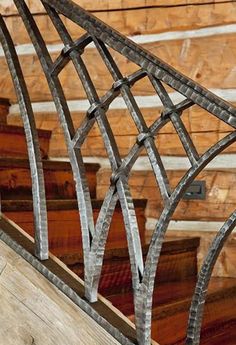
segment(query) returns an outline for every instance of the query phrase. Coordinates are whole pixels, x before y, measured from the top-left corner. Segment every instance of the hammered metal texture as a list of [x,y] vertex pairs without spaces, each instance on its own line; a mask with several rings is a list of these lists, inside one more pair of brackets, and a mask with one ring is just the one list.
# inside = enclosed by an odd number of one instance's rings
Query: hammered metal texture
[[[127,238],[132,275],[137,341],[139,345],[149,345],[151,340],[152,301],[156,271],[164,238],[172,216],[188,187],[199,173],[221,152],[236,141],[236,108],[213,94],[139,46],[90,14],[70,0],[44,0],[42,3],[60,37],[64,47],[58,57],[53,61],[37,26],[24,0],[14,0],[15,4],[28,32],[36,51],[49,85],[62,127],[75,180],[81,224],[85,272],[85,296],[91,303],[96,301],[106,242],[115,206],[119,200],[122,210]],[[129,175],[142,150],[146,151],[163,200],[163,208],[152,237],[145,263],[143,259],[142,250],[137,221],[129,184]],[[110,187],[107,192],[96,223],[94,223],[92,207],[81,149],[86,138],[96,122],[100,131],[112,170]],[[200,272],[191,306],[186,341],[188,345],[198,345],[200,341],[200,331],[206,293],[208,285],[215,262],[224,243],[236,224],[236,216],[234,212],[218,233],[211,247]],[[202,155],[199,154],[181,118],[184,111],[195,104],[232,127],[232,132],[218,142]],[[170,187],[166,171],[154,140],[161,129],[170,121],[183,146],[191,166],[174,189]],[[128,154],[122,159],[107,114],[110,105],[118,96],[122,97],[138,132],[136,142]],[[73,63],[90,105],[79,128],[74,128],[71,116],[59,77],[60,74],[69,62]],[[154,91],[162,102],[162,113],[149,127],[147,124],[132,92],[133,86],[143,78],[148,78]],[[90,43],[93,43],[107,70],[114,82],[103,96],[99,96],[82,55]],[[113,56],[114,50],[122,55],[128,60],[137,65],[137,71],[127,77],[122,74]],[[63,15],[85,30],[86,34],[74,41],[71,37],[61,18]],[[168,86],[184,96],[184,100],[177,104],[173,103],[168,92]],[[9,64],[14,80],[14,66]],[[6,51],[7,58],[11,49],[8,47]],[[2,42],[7,37],[6,32],[2,37]]]

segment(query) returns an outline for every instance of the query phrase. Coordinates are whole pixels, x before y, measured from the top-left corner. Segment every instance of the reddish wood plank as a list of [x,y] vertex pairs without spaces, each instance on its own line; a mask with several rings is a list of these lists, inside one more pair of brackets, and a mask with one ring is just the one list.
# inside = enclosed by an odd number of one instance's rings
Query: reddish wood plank
[[[60,257],[69,254],[78,254],[81,250],[81,232],[77,202],[67,200],[61,201],[55,200],[57,201],[48,201],[47,205],[48,207],[49,235],[49,245],[51,252]],[[2,200],[2,210],[7,217],[15,222],[31,235],[33,235],[34,229],[32,206],[32,202],[28,201],[17,201],[19,200],[10,201]],[[127,246],[126,241],[126,236],[121,208],[118,205],[114,214],[108,238],[111,247],[120,247]],[[145,221],[146,221],[144,213],[146,205],[146,200],[135,200],[135,211],[137,216],[139,227],[141,240],[145,242]],[[102,202],[98,200],[94,200],[92,204],[94,213],[94,218],[97,219],[101,206]]]
[[[32,188],[29,164],[28,160],[16,159],[8,159],[0,158],[0,188],[2,199],[9,200],[14,199],[23,200],[32,199]],[[52,161],[44,160],[43,163],[45,182],[45,186],[47,199],[76,199],[75,185],[71,169],[71,166],[69,162]],[[85,164],[86,172],[90,193],[92,198],[96,198],[96,174],[99,168],[99,164]]]

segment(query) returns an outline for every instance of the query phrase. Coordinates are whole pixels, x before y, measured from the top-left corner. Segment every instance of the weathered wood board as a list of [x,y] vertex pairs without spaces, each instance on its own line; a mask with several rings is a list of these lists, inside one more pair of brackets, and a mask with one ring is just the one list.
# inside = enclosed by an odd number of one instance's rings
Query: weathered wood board
[[[32,200],[32,185],[30,172],[29,161],[20,159],[14,159],[12,158],[8,159],[0,158],[0,188],[1,198],[7,200]],[[69,162],[65,162],[45,160],[43,162],[46,195],[47,199],[76,199],[76,194],[75,185],[71,169],[71,166]],[[86,175],[91,197],[96,199],[96,173],[99,168],[99,164],[85,164]]]
[[[231,277],[236,278],[236,268],[235,263],[236,257],[235,252],[236,254],[236,234],[232,233],[224,246],[218,259],[215,265],[213,272],[213,276],[218,277]],[[215,237],[217,232],[215,231],[205,231],[201,233],[200,231],[184,230],[173,231],[169,230],[168,232],[168,236],[181,237],[185,236],[189,238],[199,236],[200,238],[200,244],[198,252],[198,268],[199,270],[206,255],[210,245]]]
[[[122,0],[112,0],[114,1],[106,0],[94,0],[96,1],[88,0],[74,0],[74,2],[78,4],[87,10],[96,10],[98,11],[105,10],[107,11],[116,9],[137,8],[143,8],[153,6],[165,6],[167,1],[163,0],[130,0],[129,2],[125,2]],[[13,0],[7,0],[3,2],[5,3],[0,4],[0,11],[5,14],[11,14],[16,13],[16,9],[14,5]],[[42,5],[36,0],[26,0],[26,4],[28,5],[32,12],[36,13],[43,11]],[[171,0],[167,2],[169,6],[187,5],[190,3],[186,0]],[[192,0],[191,3],[193,5],[208,4],[210,0]],[[220,0],[213,0],[211,3],[213,4],[223,2]]]
[[[196,180],[206,181],[206,200],[185,200],[181,201],[173,216],[173,220],[185,220],[208,221],[224,221],[235,210],[236,200],[235,186],[236,180],[236,170],[206,170],[202,172],[197,176]],[[134,198],[143,198],[147,199],[146,217],[158,218],[163,208],[162,201],[153,172],[151,171],[132,171],[129,181],[129,184],[131,188],[131,193]],[[97,195],[99,198],[103,198],[109,185],[110,170],[102,169],[98,172],[97,179]],[[183,176],[186,171],[167,171],[171,187],[174,188]]]
[[103,345],[120,344],[93,320],[74,304],[62,293],[50,283],[38,272],[29,264],[1,241],[0,242],[0,290],[1,312],[0,319],[1,323],[0,336],[0,343],[12,345],[39,344],[49,345],[54,344],[62,345],[67,344],[69,339],[70,344],[98,344]]
[[[156,42],[143,44],[144,48],[169,64],[179,71],[208,88],[235,88],[235,62],[234,57],[236,50],[235,40],[236,34],[226,34],[207,37],[169,41]],[[32,101],[44,101],[52,99],[47,83],[36,55],[25,55],[20,57],[20,61],[22,65],[25,78]],[[84,60],[89,69],[91,76],[99,95],[101,96],[112,87],[113,81],[96,50],[92,48],[88,48],[85,53]],[[79,79],[71,62],[63,71],[60,75],[60,79],[66,95],[67,99],[82,99],[86,98]],[[15,93],[6,64],[5,58],[0,58],[0,84],[1,96],[9,98],[11,103],[16,101]],[[116,52],[111,52],[124,75],[129,75],[140,68],[132,63]],[[146,78],[137,83],[133,89],[134,95],[151,95],[155,93],[150,82]],[[51,58],[55,59],[59,55],[59,51],[57,54],[53,53]],[[97,61],[96,65],[93,61]]]
[[[236,8],[235,2],[219,3],[212,3],[207,5],[199,4],[199,6],[191,6],[191,5],[171,7],[167,6],[150,8],[148,6],[135,8],[130,7],[130,1],[126,2],[125,9],[120,9],[113,11],[107,7],[107,11],[96,12],[96,3],[90,5],[88,0],[84,3],[80,1],[79,3],[86,8],[90,8],[94,11],[95,16],[123,34],[132,36],[133,35],[154,34],[164,32],[170,32],[168,37],[171,37],[171,31],[177,31],[194,30],[214,26],[231,24],[235,22]],[[30,42],[22,21],[18,16],[5,18],[8,27],[12,35],[15,44],[25,44]],[[55,31],[50,20],[47,15],[43,14],[34,17],[44,38],[46,43],[53,44],[60,42],[58,35]],[[77,25],[65,18],[64,23],[69,30],[73,38],[77,39],[84,31]],[[110,8],[114,5],[114,1],[109,1]],[[16,26],[18,29],[14,30]]]
[[[47,202],[49,229],[49,247],[51,252],[58,257],[75,254],[82,251],[82,242],[81,227],[79,219],[78,205],[76,200],[66,200],[62,201],[55,200]],[[32,202],[26,201],[12,200],[14,201],[2,200],[2,212],[10,219],[25,230],[28,233],[33,237],[34,231],[34,223],[32,206]],[[118,204],[113,216],[107,242],[110,248],[127,246],[127,241],[122,212],[121,208]],[[136,200],[134,203],[142,242],[144,243],[145,239],[145,223],[146,219],[144,214],[146,205],[146,200]],[[102,201],[100,200],[93,200],[92,204],[93,208],[93,215],[95,220],[96,220],[101,209]]]
[[[183,113],[182,118],[184,124],[197,148],[199,153],[203,153],[220,139],[232,131],[232,128],[205,111],[198,107],[194,106]],[[126,155],[136,141],[138,131],[133,121],[131,116],[127,110],[110,110],[107,114],[108,119],[118,145],[120,152],[122,156]],[[50,143],[49,156],[53,157],[67,157],[67,151],[63,133],[56,113],[36,113],[35,116],[36,123],[38,128],[52,130],[52,135]],[[171,123],[163,127],[156,138],[156,143],[161,155],[185,156],[185,152],[181,143]],[[95,124],[90,131],[86,140],[82,147],[82,151],[85,156],[108,157],[106,153],[98,126]],[[155,120],[159,118],[161,112],[161,108],[151,108],[149,109],[141,109],[145,120],[149,127]],[[73,112],[72,117],[75,127],[78,128],[85,116],[85,112]],[[21,125],[21,118],[17,115],[10,115],[7,123]],[[236,145],[234,144],[224,151],[232,153],[236,152]],[[141,154],[146,156],[146,152],[144,149]]]

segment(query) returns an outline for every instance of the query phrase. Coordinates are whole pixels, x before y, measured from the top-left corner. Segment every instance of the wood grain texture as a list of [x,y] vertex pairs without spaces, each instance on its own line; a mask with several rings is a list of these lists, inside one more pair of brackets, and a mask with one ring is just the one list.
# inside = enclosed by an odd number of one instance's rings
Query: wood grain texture
[[[144,8],[150,6],[166,6],[166,0],[130,0],[129,2],[125,2],[122,0],[93,0],[95,1],[89,0],[74,0],[74,2],[87,10],[93,11],[95,10],[99,11],[100,10],[110,11],[108,10],[131,8],[129,9],[136,8]],[[168,0],[168,6],[173,6],[186,5],[190,6],[191,4],[195,5],[208,4],[209,2],[213,4],[222,2],[222,0],[190,0],[192,1],[184,0]],[[4,3],[0,4],[0,12],[6,15],[13,14],[17,13],[14,5],[13,0],[5,0]],[[32,12],[36,13],[43,11],[42,5],[36,0],[26,0],[26,4],[28,5]]]
[[[162,283],[155,287],[153,305],[152,334],[153,339],[164,345],[182,345],[184,342],[188,318],[188,312],[192,296],[195,286],[195,279],[193,276],[191,279],[175,282]],[[212,278],[209,289],[206,304],[201,337],[201,344],[211,344],[211,338],[220,335],[222,340],[230,335],[235,334],[231,323],[235,324],[236,316],[234,307],[236,302],[236,280],[229,278]],[[129,315],[130,319],[134,320],[133,311],[132,293],[125,292],[120,295],[109,296],[108,299],[126,315]]]
[[[63,294],[31,266],[1,241],[0,244],[1,251],[0,258],[0,266],[1,270],[0,281],[0,297],[2,309],[0,318],[1,322],[0,341],[3,344],[21,345],[32,344],[66,344],[70,338],[70,344],[98,344],[102,345],[107,344],[117,344],[119,343]],[[9,325],[11,329],[9,332]]]
[[[180,281],[191,278],[196,276],[197,272],[197,250],[199,243],[198,237],[189,239],[179,238],[168,239],[164,242],[159,263],[157,270],[156,281],[156,285],[167,282],[174,281]],[[126,243],[122,244],[125,247],[109,248],[109,242],[105,252],[104,260],[99,288],[99,292],[104,296],[110,300],[108,296],[115,299],[114,295],[116,295],[118,300],[121,293],[132,292],[132,283],[128,250]],[[68,255],[61,258],[64,263],[66,263],[71,270],[83,278],[83,261],[81,256],[77,255]],[[148,245],[142,247],[143,255],[145,260],[148,249]]]
[[8,100],[9,99],[0,98],[0,124],[6,124],[7,122],[7,115],[9,114],[9,110],[10,104]]
[[[218,332],[222,334],[222,328],[226,327],[225,335],[228,336],[227,327],[227,323],[236,322],[236,316],[235,310],[236,300],[236,280],[228,278],[212,278],[208,292],[204,315],[201,335],[201,339],[207,340],[210,345],[211,336],[218,333]],[[154,307],[153,312],[152,333],[152,337],[161,344],[166,345],[179,344],[177,345],[183,344],[185,338],[185,334],[188,318],[188,311],[190,304],[191,296],[193,289],[189,288],[186,298],[180,301],[172,304],[171,303],[161,306],[160,303]],[[171,333],[169,326],[171,323]],[[174,291],[174,287],[172,287],[172,291]]]
[[[103,21],[117,30],[126,35],[154,34],[163,32],[191,30],[220,25],[225,25],[235,23],[236,5],[233,1],[226,3],[213,3],[208,5],[171,7],[162,7],[150,8],[146,7],[132,8],[114,11],[95,12],[96,17]],[[15,44],[25,44],[30,42],[22,21],[18,16],[14,16],[5,19]],[[49,18],[44,14],[35,16],[35,20],[46,43],[51,44],[59,43],[60,40]],[[83,33],[83,30],[69,20],[65,18],[64,23],[69,30],[73,38],[76,39]],[[113,1],[110,1],[110,6],[113,6]],[[95,4],[90,9],[96,9]],[[125,4],[129,6],[130,1]],[[18,30],[14,30],[17,26]],[[87,8],[87,0],[86,5]]]
[[[0,128],[1,146],[0,148],[1,152],[1,157],[28,158],[27,146],[25,137],[24,128],[16,126],[11,126],[0,124]],[[40,148],[42,158],[47,158],[49,151],[49,143],[51,135],[50,131],[43,130],[39,130],[38,133]]]
[[[32,199],[32,187],[29,164],[28,160],[16,159],[6,159],[0,158],[0,184],[1,198],[6,200],[17,199],[23,200]],[[46,195],[47,199],[76,199],[75,185],[71,169],[70,163],[66,162],[44,160],[43,164],[45,183]],[[87,178],[91,197],[96,199],[96,174],[99,168],[99,164],[85,164]]]
[[[61,257],[62,256],[76,254],[82,251],[82,246],[81,231],[77,201],[71,201],[67,200],[61,201],[55,200],[57,201],[48,201],[47,206],[48,211],[49,233],[49,247],[51,252],[57,256]],[[32,202],[28,201],[20,201],[16,200],[12,201],[2,200],[2,210],[6,216],[20,226],[32,236],[34,232],[34,227],[32,207]],[[126,241],[126,236],[121,208],[118,205],[113,217],[108,237],[108,242],[111,247],[123,246],[123,245],[127,246]],[[145,242],[145,223],[146,219],[144,214],[146,205],[146,201],[135,200],[135,211],[137,215],[141,241]],[[92,204],[94,218],[97,219],[102,203],[100,200],[94,200]]]
[[[232,233],[227,241],[224,246],[214,268],[213,273],[213,277],[229,277],[236,278],[236,272],[235,263],[236,257],[235,253],[236,243],[236,234]],[[200,244],[198,252],[198,266],[200,270],[200,268],[206,255],[211,243],[215,237],[218,229],[214,231],[209,232],[205,231],[201,235],[200,231],[188,231],[184,230],[174,231],[169,230],[168,235],[176,238],[185,236],[190,238],[200,236]]]
[[[208,88],[235,88],[235,72],[234,57],[236,48],[235,43],[236,34],[224,34],[215,36],[169,41],[165,41],[143,44],[143,47],[184,74]],[[52,99],[47,83],[37,58],[34,54],[27,56],[20,56],[20,61],[22,65],[23,71],[32,101],[44,101]],[[86,49],[84,56],[84,60],[89,70],[99,95],[103,95],[112,85],[112,79],[107,71],[105,66],[95,49]],[[86,98],[73,66],[69,64],[60,75],[60,79],[66,95],[67,99],[75,99]],[[8,97],[12,103],[16,102],[16,97],[6,64],[4,58],[0,58],[0,89],[2,97]],[[123,74],[128,75],[140,68],[129,61],[116,52],[112,53]],[[137,95],[150,95],[155,93],[149,81],[145,78],[134,86],[133,93]],[[55,59],[59,55],[54,53],[51,58]],[[96,65],[93,61],[97,61]]]
[[[197,176],[196,180],[206,181],[206,200],[185,200],[181,201],[173,216],[173,220],[220,221],[225,221],[234,210],[236,205],[235,190],[234,190],[236,174],[235,170],[206,170],[202,172]],[[148,200],[146,212],[146,216],[149,217],[158,219],[163,208],[161,197],[152,171],[132,171],[129,181],[129,184],[131,188],[131,193],[134,198],[144,198]],[[97,195],[99,198],[103,198],[109,185],[109,179],[111,172],[107,169],[103,168],[98,172],[97,179]],[[171,187],[174,188],[181,179],[185,172],[183,171],[167,171]]]
[[[134,326],[134,324],[117,309],[113,306],[104,298],[100,295],[98,295],[98,300],[96,303],[92,303],[91,306],[103,319],[108,321],[111,326],[116,328],[114,329],[119,329],[125,336],[133,342],[135,341],[136,337]],[[84,285],[82,280],[75,274],[64,264],[56,257],[50,253],[48,260],[44,261],[45,268],[51,272],[59,278],[63,282],[73,290],[79,297],[84,298]],[[26,251],[32,255],[34,255],[34,243],[33,238],[24,231],[24,230],[8,219],[2,214],[0,218],[0,225],[6,234],[17,243],[19,243]],[[152,341],[152,345],[156,345],[156,342]],[[88,306],[89,309],[89,303]]]
[[[182,119],[199,153],[203,153],[218,141],[232,131],[232,128],[205,111],[196,106],[184,112]],[[107,114],[110,125],[117,141],[121,156],[126,155],[136,141],[138,131],[128,111],[126,110],[110,110]],[[35,117],[38,128],[47,129],[52,132],[49,155],[52,157],[67,157],[67,151],[62,130],[59,123],[58,117],[56,113],[37,113]],[[160,132],[156,138],[156,144],[160,153],[163,155],[184,156],[185,152],[181,143],[174,129],[172,124],[167,124]],[[89,133],[82,147],[82,153],[86,156],[97,156],[106,157],[107,155],[98,126],[95,124]],[[151,108],[149,109],[141,109],[145,120],[149,127],[160,115],[161,108]],[[75,127],[78,128],[86,114],[80,112],[73,112],[72,116]],[[8,118],[8,123],[13,124],[20,125],[21,121],[18,115],[11,114]],[[232,153],[236,152],[236,144],[233,144],[224,151]],[[141,155],[146,155],[146,151],[142,150]]]

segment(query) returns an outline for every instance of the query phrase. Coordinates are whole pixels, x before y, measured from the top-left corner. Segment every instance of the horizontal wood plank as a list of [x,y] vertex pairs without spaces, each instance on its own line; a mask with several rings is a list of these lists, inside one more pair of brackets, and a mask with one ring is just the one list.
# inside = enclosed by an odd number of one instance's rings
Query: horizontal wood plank
[[[0,343],[23,345],[28,344],[47,344],[55,342],[59,345],[65,344],[70,338],[70,344],[86,344],[91,343],[99,345],[108,344],[118,344],[118,342],[84,312],[71,301],[28,263],[5,244],[1,240],[0,245],[1,250],[0,259],[1,274],[0,278],[1,290],[0,298],[3,309],[0,318],[1,322]],[[11,325],[11,330],[9,333],[9,325]],[[79,331],[77,325],[80,325]]]
[[[102,12],[95,12],[96,17],[120,32],[126,35],[132,36],[133,35],[154,34],[163,32],[191,30],[208,27],[231,24],[235,22],[236,5],[233,1],[226,3],[213,3],[206,6],[189,6],[145,8],[132,8],[123,10]],[[25,30],[23,22],[18,16],[14,16],[5,19],[15,44],[25,44],[30,43],[29,37]],[[35,19],[40,31],[44,38],[46,43],[53,44],[61,42],[50,20],[46,14],[36,15]],[[73,38],[76,39],[84,32],[80,27],[64,17],[64,22]],[[96,10],[95,3],[91,8]],[[113,6],[113,1],[110,1],[110,5]],[[129,6],[129,2],[127,2],[127,7]],[[172,34],[169,33],[170,39]],[[19,29],[15,30],[16,26]]]
[[[206,181],[206,200],[185,200],[181,201],[173,216],[173,220],[220,221],[224,221],[235,209],[236,200],[235,196],[236,194],[234,188],[236,175],[234,170],[223,170],[211,171],[205,170],[197,176],[196,180]],[[150,171],[133,171],[131,175],[129,182],[131,189],[131,193],[134,198],[144,198],[148,200],[146,212],[146,216],[157,219],[160,215],[163,208],[162,201],[153,173]],[[103,198],[109,184],[110,171],[106,169],[101,169],[97,176],[97,195],[99,198]],[[169,171],[168,174],[170,185],[174,188],[180,180],[184,174],[184,171]]]
[[[210,37],[158,42],[145,44],[142,46],[184,74],[208,88],[234,88],[236,84],[234,53],[236,49],[235,42],[236,34],[227,34]],[[21,63],[32,101],[44,101],[52,99],[49,89],[36,55],[20,56]],[[100,57],[94,48],[90,48],[85,51],[84,60],[88,68],[99,95],[102,96],[107,90],[111,88],[113,81]],[[85,94],[71,62],[63,71],[60,75],[60,79],[66,95],[67,99],[82,99],[86,98]],[[15,94],[6,63],[2,57],[0,60],[0,90],[2,97],[8,97],[12,103],[16,102]],[[140,68],[136,65],[130,62],[119,54],[114,52],[114,57],[123,74],[128,75]],[[152,95],[155,93],[150,82],[145,78],[134,86],[132,90],[135,95]],[[55,59],[58,54],[53,53],[51,58]],[[93,61],[97,61],[96,65]]]
[[[82,242],[81,231],[78,208],[77,201],[68,201],[70,200],[60,201],[48,201],[47,206],[48,211],[49,233],[49,247],[51,252],[55,255],[61,257],[68,254],[71,255],[82,251]],[[5,215],[21,227],[33,237],[34,231],[34,222],[33,217],[32,202],[28,201],[20,201],[18,200],[10,201],[2,200],[2,210]],[[112,219],[111,228],[108,237],[108,242],[110,247],[127,246],[126,234],[124,226],[123,216],[120,206],[117,206]],[[135,203],[135,211],[137,215],[138,223],[142,242],[145,242],[145,213],[146,200],[137,200]],[[96,220],[101,208],[102,202],[98,200],[92,201],[94,219]]]
[[[89,0],[74,0],[74,2],[87,10],[93,11],[95,10],[99,11],[103,10],[107,11],[112,10],[130,8],[143,8],[151,6],[166,6],[166,0],[130,0],[129,2],[125,2],[121,0],[93,0],[95,1]],[[195,5],[208,4],[209,2],[213,4],[223,1],[221,0],[191,0],[191,2],[186,0],[168,0],[168,6],[173,6],[186,5],[190,6],[191,4]],[[8,15],[17,13],[16,9],[14,5],[13,0],[7,0],[4,4],[0,4],[0,10],[3,14]],[[26,0],[26,3],[34,14],[40,12],[44,10],[41,4],[36,0]]]
[[[236,234],[232,233],[229,237],[224,246],[218,258],[213,271],[213,277],[229,277],[236,278],[236,269],[235,262],[236,258],[235,254],[236,244]],[[211,244],[217,233],[213,231],[205,232],[201,235],[199,231],[181,230],[177,231],[173,231],[169,230],[167,235],[176,238],[184,236],[188,238],[192,238],[196,237],[196,235],[200,236],[200,245],[198,251],[198,270],[200,270],[202,264]]]
[[[210,114],[195,105],[190,109],[185,111],[182,117],[184,123],[199,153],[203,153],[222,138],[232,131],[231,127],[227,125]],[[128,111],[124,110],[110,110],[107,114],[108,119],[118,145],[120,153],[123,157],[127,154],[136,141],[138,131]],[[53,132],[50,143],[50,150],[49,155],[52,157],[67,157],[67,151],[63,132],[59,123],[57,114],[49,113],[37,113],[35,117],[36,123],[38,128],[47,129]],[[172,124],[169,123],[161,129],[156,138],[156,144],[161,155],[185,156],[185,152]],[[89,133],[82,147],[82,153],[86,156],[107,157],[107,155],[98,126],[95,124]],[[160,116],[161,108],[151,108],[142,110],[143,115],[148,127]],[[75,127],[78,128],[86,114],[74,112],[72,116]],[[17,115],[11,115],[7,118],[9,124],[21,125],[21,118]],[[232,153],[236,152],[236,143],[225,150],[225,152]],[[146,155],[146,151],[142,150],[141,155]]]

